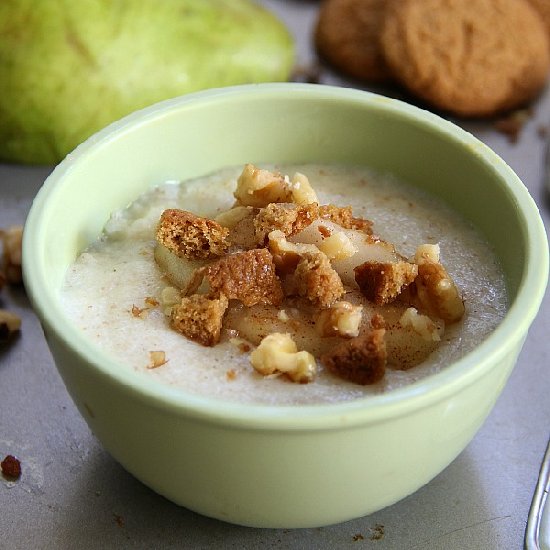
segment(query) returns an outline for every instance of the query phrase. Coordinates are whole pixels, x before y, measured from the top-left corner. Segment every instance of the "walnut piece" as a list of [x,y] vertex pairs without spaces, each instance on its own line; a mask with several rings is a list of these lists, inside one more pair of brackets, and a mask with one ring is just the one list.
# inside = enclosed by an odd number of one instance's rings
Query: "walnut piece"
[[292,201],[299,205],[307,205],[313,203],[318,203],[318,199],[316,194],[311,185],[307,176],[297,171],[292,178],[290,184]]
[[394,300],[402,291],[406,287],[414,281],[418,273],[418,265],[403,261],[389,262],[367,261],[355,267],[354,270],[355,279],[363,295],[369,300],[377,305],[384,305]]
[[275,332],[263,338],[258,347],[251,353],[250,358],[251,363],[255,370],[263,375],[284,374],[294,382],[300,383],[304,384],[310,382],[314,379],[316,372],[316,361],[312,354],[306,351],[298,351],[296,344],[289,335]]
[[400,325],[405,328],[410,328],[422,337],[425,341],[432,342],[439,342],[441,338],[440,332],[443,327],[438,326],[431,318],[426,315],[420,314],[418,312],[415,308],[409,306],[401,316],[399,320]]
[[246,164],[242,172],[237,181],[237,187],[234,194],[238,204],[242,206],[264,207],[271,203],[288,202],[292,202],[292,195],[289,183],[284,176],[278,173],[273,173],[267,170],[258,168],[251,164]]
[[20,317],[13,313],[3,309],[0,309],[0,343],[4,343],[9,341],[21,328],[21,321]]
[[150,362],[147,368],[152,369],[160,367],[168,362],[164,351],[150,351],[149,354],[150,358]]
[[179,257],[194,260],[215,258],[225,254],[229,246],[227,239],[229,229],[212,220],[200,217],[184,210],[168,209],[162,213],[156,235],[157,241]]
[[[340,260],[352,257],[358,250],[344,231],[338,231],[323,239],[321,243],[318,244],[318,248],[331,260]],[[320,228],[325,226],[318,226]]]
[[188,297],[184,297],[178,305],[172,306],[170,313],[170,321],[173,328],[188,338],[204,346],[213,346],[219,342],[222,326],[223,316],[228,306],[228,299],[223,294],[216,298],[209,298],[203,295],[195,295]]
[[430,316],[441,319],[446,323],[452,323],[461,319],[465,312],[464,304],[459,292],[452,278],[440,261],[440,252],[439,245],[423,244],[418,247],[413,260],[418,264],[418,274],[413,284],[409,287],[406,298],[415,308]]
[[323,337],[336,336],[340,336],[348,338],[357,337],[362,318],[363,306],[355,306],[349,302],[345,301],[338,301],[329,308],[321,310],[316,322],[316,329]]
[[413,305],[417,305],[421,311],[425,311],[429,315],[441,319],[447,323],[452,323],[461,319],[465,312],[464,304],[457,288],[452,279],[442,264],[438,263],[423,263],[418,266],[418,275],[410,290]]
[[[3,274],[7,283],[18,284],[22,282],[22,247],[23,227],[19,225],[12,226],[5,230],[0,231],[0,236],[3,243],[3,253],[2,264]],[[0,284],[1,289],[2,284]]]
[[3,475],[11,479],[18,479],[21,475],[22,471],[21,466],[19,459],[12,455],[7,455],[0,463],[0,469]]
[[353,339],[344,342],[332,350],[322,355],[320,359],[322,364],[339,377],[361,385],[373,384],[384,378],[387,355],[384,337],[386,329],[372,329]]

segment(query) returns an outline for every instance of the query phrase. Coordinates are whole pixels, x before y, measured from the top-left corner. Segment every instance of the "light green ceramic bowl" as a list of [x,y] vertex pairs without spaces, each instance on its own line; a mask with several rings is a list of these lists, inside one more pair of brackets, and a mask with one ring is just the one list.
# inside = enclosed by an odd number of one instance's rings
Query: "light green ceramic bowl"
[[[135,113],[103,130],[82,145],[56,168],[35,199],[24,233],[24,273],[26,286],[67,389],[95,435],[118,462],[144,483],[172,501],[206,515],[244,525],[270,527],[306,527],[326,525],[365,515],[398,501],[431,480],[463,450],[487,416],[511,372],[530,325],[537,313],[548,277],[548,247],[543,226],[533,200],[511,169],[493,152],[469,134],[434,115],[393,100],[355,90],[298,84],[267,84],[213,90],[167,101]],[[67,268],[86,245],[96,238],[112,211],[124,206],[153,184],[201,175],[222,167],[248,162],[305,163],[309,162],[356,163],[391,172],[444,198],[478,226],[495,248],[506,274],[510,301],[509,313],[495,332],[474,351],[436,375],[396,391],[343,404],[293,407],[245,406],[190,395],[153,382],[110,359],[69,321],[59,303],[59,293]]]

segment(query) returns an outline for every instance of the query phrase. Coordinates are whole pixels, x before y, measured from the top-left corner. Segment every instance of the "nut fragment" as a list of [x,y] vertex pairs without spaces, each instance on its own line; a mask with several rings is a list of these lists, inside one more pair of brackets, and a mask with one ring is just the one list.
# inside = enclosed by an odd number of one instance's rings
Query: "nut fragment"
[[152,369],[160,367],[168,362],[165,355],[165,351],[150,351],[149,354],[150,358],[150,362],[147,368]]
[[437,342],[441,340],[440,331],[442,331],[443,327],[438,326],[431,318],[426,315],[419,314],[415,308],[411,307],[405,310],[399,320],[400,325],[405,328],[410,328],[420,335],[424,340],[429,342],[432,341]]
[[299,205],[307,205],[313,203],[318,203],[318,199],[316,194],[311,185],[307,176],[298,172],[292,177],[291,184],[291,194],[293,202]]
[[362,318],[363,306],[355,306],[349,302],[345,301],[340,301],[335,303],[329,308],[321,311],[316,322],[316,329],[323,337],[334,336],[340,336],[349,338],[358,336],[359,332],[359,328]]
[[163,288],[160,295],[160,304],[163,310],[165,315],[170,316],[171,314],[172,307],[180,303],[182,297],[181,292],[177,287],[168,286]]
[[346,234],[343,232],[337,232],[323,239],[322,243],[319,243],[318,248],[324,253],[325,253],[330,260],[339,260],[352,257],[357,251],[357,249]]
[[265,337],[251,354],[250,359],[252,365],[256,371],[263,375],[284,374],[294,382],[303,383],[311,382],[314,378],[316,373],[316,364],[314,356],[306,351],[298,351],[296,344],[289,335],[275,332]]
[[447,323],[452,323],[461,319],[465,312],[464,304],[454,281],[439,260],[439,245],[422,245],[416,250],[415,260],[418,264],[418,275],[409,290],[411,304],[431,316],[441,319]]
[[7,455],[0,464],[0,468],[3,475],[9,478],[16,479],[20,477],[22,472],[21,468],[21,464],[19,460],[15,456],[11,455]]
[[256,239],[258,243],[263,244],[267,235],[273,231],[280,231],[286,236],[293,235],[301,231],[312,223],[318,216],[318,206],[316,202],[305,205],[297,205],[289,203],[273,203],[260,210],[253,220]]
[[22,246],[23,226],[12,226],[7,229],[0,232],[0,236],[3,243],[3,269],[6,280],[10,283],[21,283],[22,279]]
[[0,343],[4,343],[8,341],[20,330],[21,324],[21,319],[15,314],[6,310],[0,309]]
[[440,248],[438,244],[423,244],[418,246],[415,252],[414,258],[413,262],[419,265],[426,263],[439,263],[440,259]]
[[291,190],[288,181],[280,174],[258,168],[252,164],[246,164],[242,172],[237,181],[237,186],[234,195],[240,206],[264,207],[271,203],[291,202]]

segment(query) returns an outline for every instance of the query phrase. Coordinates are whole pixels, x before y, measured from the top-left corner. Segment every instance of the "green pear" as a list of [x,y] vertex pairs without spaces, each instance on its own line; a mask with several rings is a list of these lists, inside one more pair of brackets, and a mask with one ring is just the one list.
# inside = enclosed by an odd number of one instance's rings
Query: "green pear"
[[131,112],[161,100],[202,89],[245,83],[288,80],[294,60],[294,44],[286,28],[272,13],[250,0],[0,0],[0,158],[8,161],[38,164],[54,164],[97,130]]

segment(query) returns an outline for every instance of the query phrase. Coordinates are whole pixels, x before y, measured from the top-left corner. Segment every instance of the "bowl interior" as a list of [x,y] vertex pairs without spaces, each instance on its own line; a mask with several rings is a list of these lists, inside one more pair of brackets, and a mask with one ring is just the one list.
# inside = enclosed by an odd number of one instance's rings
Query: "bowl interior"
[[56,299],[67,269],[81,250],[98,236],[111,212],[126,205],[149,187],[168,180],[182,180],[211,172],[221,167],[247,163],[304,163],[313,162],[363,164],[383,172],[388,172],[442,197],[481,230],[493,246],[504,268],[512,309],[521,309],[514,321],[508,321],[509,330],[526,330],[537,311],[546,282],[548,255],[545,233],[534,203],[517,177],[496,154],[469,134],[429,113],[396,101],[359,91],[310,85],[275,84],[237,87],[205,92],[167,101],[129,116],[105,129],[79,147],[53,172],[36,199],[25,232],[26,281],[33,301],[45,322],[60,331],[71,330]]

